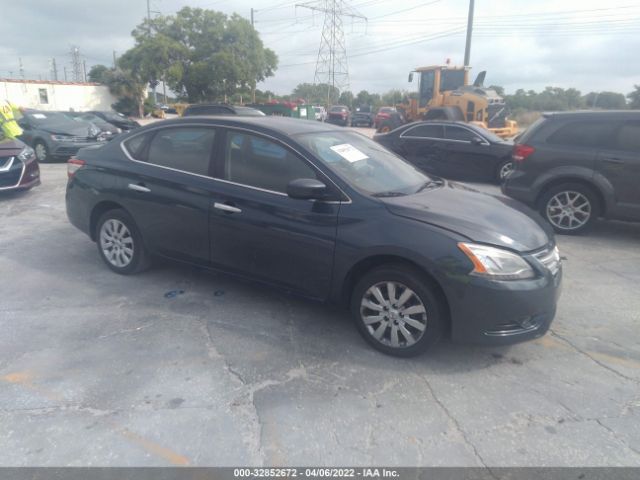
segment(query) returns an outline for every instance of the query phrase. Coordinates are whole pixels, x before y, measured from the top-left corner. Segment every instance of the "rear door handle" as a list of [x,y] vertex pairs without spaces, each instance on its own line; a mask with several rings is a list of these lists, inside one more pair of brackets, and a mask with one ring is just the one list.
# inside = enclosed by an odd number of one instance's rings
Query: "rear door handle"
[[214,204],[214,208],[229,213],[240,213],[243,211],[239,208],[235,207],[231,205],[215,202]]
[[607,158],[603,158],[603,161],[607,163],[614,164],[623,164],[627,163],[623,159],[614,157],[605,157]]
[[148,188],[142,185],[136,184],[129,184],[128,187],[131,191],[132,190],[140,192],[147,193],[151,192],[152,191]]

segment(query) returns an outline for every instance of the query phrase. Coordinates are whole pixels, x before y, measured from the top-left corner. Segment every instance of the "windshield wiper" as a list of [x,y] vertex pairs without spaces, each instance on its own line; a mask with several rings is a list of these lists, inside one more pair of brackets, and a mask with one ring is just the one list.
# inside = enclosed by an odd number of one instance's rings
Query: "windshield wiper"
[[381,192],[373,194],[372,196],[382,198],[387,197],[391,197],[406,196],[407,194],[403,192],[393,191],[387,191],[385,192]]
[[443,180],[430,180],[426,182],[414,193],[418,193],[426,189],[434,188],[440,186],[444,183]]

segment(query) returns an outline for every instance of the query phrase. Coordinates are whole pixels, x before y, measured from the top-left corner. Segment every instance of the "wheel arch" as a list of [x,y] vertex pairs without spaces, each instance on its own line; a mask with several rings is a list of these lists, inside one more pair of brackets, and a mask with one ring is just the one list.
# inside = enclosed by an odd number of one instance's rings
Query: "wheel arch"
[[352,266],[347,273],[341,287],[341,303],[348,305],[350,302],[352,292],[359,279],[368,272],[373,269],[383,265],[394,264],[400,264],[417,270],[427,283],[433,288],[435,293],[441,301],[444,309],[445,322],[447,326],[447,334],[450,333],[451,325],[451,312],[448,298],[443,288],[434,275],[415,262],[407,258],[398,255],[376,254],[361,259]]
[[120,204],[114,201],[110,200],[103,200],[95,205],[91,211],[89,227],[90,238],[94,241],[96,241],[97,235],[97,225],[98,221],[103,214],[111,210],[120,209],[124,210],[130,215],[126,208],[125,208]]
[[610,207],[610,205],[607,198],[603,192],[602,188],[594,181],[578,176],[563,176],[548,181],[542,185],[538,192],[535,203],[537,208],[541,207],[540,202],[545,193],[551,189],[560,185],[568,183],[578,184],[590,189],[595,193],[598,200],[600,209],[599,216],[605,216]]

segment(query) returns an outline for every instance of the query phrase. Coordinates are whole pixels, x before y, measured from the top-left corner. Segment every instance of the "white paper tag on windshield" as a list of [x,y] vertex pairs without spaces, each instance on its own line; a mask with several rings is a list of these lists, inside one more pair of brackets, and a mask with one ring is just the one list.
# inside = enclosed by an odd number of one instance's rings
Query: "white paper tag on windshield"
[[330,147],[332,151],[336,152],[339,155],[346,160],[352,163],[370,158],[365,154],[353,146],[349,144],[342,144]]
[[36,113],[32,114],[32,116],[37,119],[46,119],[46,116],[43,114],[39,113]]

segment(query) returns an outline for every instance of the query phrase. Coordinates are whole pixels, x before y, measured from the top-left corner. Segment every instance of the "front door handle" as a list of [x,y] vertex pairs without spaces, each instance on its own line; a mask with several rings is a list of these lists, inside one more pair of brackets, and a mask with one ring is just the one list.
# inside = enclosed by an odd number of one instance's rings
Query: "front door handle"
[[128,187],[131,191],[132,190],[140,192],[147,193],[151,192],[152,191],[148,188],[142,185],[138,184],[129,184]]
[[216,202],[215,204],[214,202],[214,208],[229,213],[241,213],[242,211],[241,209],[230,205]]

